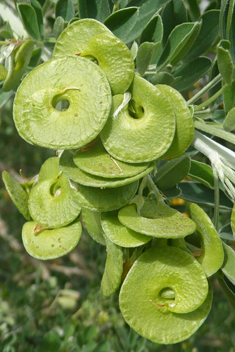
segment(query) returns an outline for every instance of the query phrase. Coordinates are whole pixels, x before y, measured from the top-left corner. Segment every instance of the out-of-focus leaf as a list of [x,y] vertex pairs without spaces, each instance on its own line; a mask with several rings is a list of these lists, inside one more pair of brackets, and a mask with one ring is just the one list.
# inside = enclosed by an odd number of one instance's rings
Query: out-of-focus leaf
[[13,93],[13,91],[5,92],[4,93],[1,86],[0,91],[0,108],[5,104],[12,95]]
[[226,297],[233,308],[235,308],[235,294],[229,287],[223,278],[219,277],[217,277],[217,279]]
[[229,33],[229,40],[231,44],[230,51],[231,56],[234,63],[235,63],[235,12],[234,10],[232,18],[231,25]]
[[43,345],[44,351],[51,352],[57,352],[61,349],[60,348],[61,343],[59,334],[55,331],[52,330],[45,334],[45,335],[43,338]]
[[211,61],[209,58],[205,57],[200,57],[190,62],[180,65],[173,73],[174,78],[175,77],[181,77],[178,81],[173,84],[173,87],[179,91],[180,91],[184,90],[188,88],[196,82],[207,73],[211,66]]
[[233,80],[233,72],[234,72],[232,59],[229,51],[230,49],[230,42],[226,40],[221,40],[217,47],[217,58],[218,68],[225,83],[226,83],[230,86]]
[[104,22],[105,19],[110,15],[112,8],[111,8],[108,0],[88,0],[90,1],[84,0],[78,0],[80,18],[93,18],[98,20],[99,21]]
[[228,113],[223,123],[223,126],[224,130],[229,132],[235,130],[235,107],[231,109]]
[[230,281],[234,284],[235,284],[235,269],[234,271],[235,265],[235,251],[229,246],[223,242],[224,254],[224,262],[222,267],[221,268],[222,271]]
[[221,0],[220,14],[219,19],[219,26],[221,39],[226,39],[226,29],[227,19],[229,7],[229,1],[225,0]]
[[171,33],[161,56],[158,63],[159,68],[164,66],[169,63],[176,65],[178,61],[182,59],[186,54],[193,44],[199,32],[201,24],[199,23],[184,23],[175,27]]
[[59,36],[64,29],[65,27],[65,22],[63,18],[64,17],[58,16],[55,21],[53,27],[53,33],[56,39],[58,39]]
[[[191,202],[208,205],[208,206],[213,207],[214,207],[214,190],[210,189],[204,185],[199,183],[193,182],[182,182],[178,185],[182,192],[180,197]],[[223,209],[232,209],[233,205],[233,204],[229,198],[227,198],[225,194],[221,191],[220,192],[220,207]]]
[[[139,9],[136,7],[131,7],[129,8],[120,10],[115,12],[106,19],[104,23],[114,34],[116,36],[126,43],[130,42],[130,34],[136,23],[139,15]],[[134,36],[133,40],[134,39],[139,35]]]
[[153,43],[161,42],[163,34],[163,26],[161,17],[158,15],[152,18],[144,29],[140,37],[140,43],[149,42],[155,42]]
[[128,3],[128,7],[132,6],[135,7],[139,7],[139,14],[138,19],[136,23],[129,34],[129,37],[128,42],[130,42],[134,40],[141,35],[142,32],[150,20],[161,8],[167,4],[170,0],[132,0]]
[[10,22],[5,22],[4,27],[3,25],[0,29],[0,35],[6,39],[10,39],[14,38],[13,32],[11,27],[9,23]]
[[41,39],[44,40],[44,31],[43,18],[42,9],[40,3],[36,0],[31,0],[31,5],[34,9],[36,14],[38,27],[39,29]]
[[223,92],[224,103],[225,111],[227,114],[235,105],[235,83],[234,81],[231,85],[226,88],[225,89]]
[[186,0],[187,4],[188,3],[190,16],[194,22],[195,21],[200,17],[200,11],[199,4],[197,0]]
[[2,81],[6,79],[8,71],[5,66],[0,63],[0,81]]
[[165,45],[169,36],[171,32],[176,26],[180,24],[188,21],[188,18],[186,9],[183,1],[181,0],[171,0],[165,7],[162,14],[162,18],[164,29],[163,44]]
[[40,33],[37,21],[37,17],[36,13],[34,9],[31,5],[25,4],[18,4],[18,10],[20,14],[22,21],[23,24],[25,29],[32,38],[36,40],[41,40]]
[[155,177],[154,176],[154,181],[158,188],[163,191],[174,186],[184,179],[187,176],[190,169],[190,159],[189,157],[185,155],[167,162],[161,167],[159,168],[157,173]]
[[[210,76],[209,79],[210,81],[214,79],[219,73],[217,62],[218,61],[214,61],[213,66],[212,64],[212,68],[210,72]],[[220,82],[216,84],[213,88],[209,90],[209,97],[213,96],[221,87],[221,80]]]
[[220,11],[218,10],[212,10],[205,13],[201,16],[202,24],[200,31],[193,45],[183,60],[188,62],[194,60],[198,57],[206,52],[216,40],[219,34],[219,15]]
[[169,188],[165,190],[164,189],[164,193],[163,191],[165,197],[169,199],[170,198],[176,198],[180,197],[181,193],[181,190],[176,186]]
[[143,76],[148,67],[151,62],[153,58],[156,54],[159,48],[160,48],[161,42],[156,43],[144,42],[139,47],[136,59],[137,70],[141,76]]
[[41,56],[42,50],[41,48],[36,48],[35,50],[34,48],[32,55],[28,66],[31,67],[36,67],[39,61]]
[[134,41],[130,49],[133,59],[135,60],[138,52],[138,45],[136,41]]
[[160,72],[155,75],[151,77],[150,82],[154,85],[160,84],[173,85],[173,83],[178,81],[179,77],[175,77],[169,73],[167,72]]
[[206,186],[213,189],[214,188],[214,184],[213,169],[208,165],[199,161],[191,160],[191,166],[188,175],[198,181],[199,181]]
[[74,16],[74,8],[72,0],[58,0],[56,4],[55,11],[56,17],[60,16],[66,21],[70,21]]

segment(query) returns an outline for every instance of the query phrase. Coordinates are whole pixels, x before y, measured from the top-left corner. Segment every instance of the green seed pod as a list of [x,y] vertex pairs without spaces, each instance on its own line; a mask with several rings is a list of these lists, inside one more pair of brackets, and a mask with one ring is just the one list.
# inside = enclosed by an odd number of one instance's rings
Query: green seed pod
[[[13,115],[16,127],[21,137],[30,143],[53,149],[74,149],[79,148],[87,144],[97,136],[103,127],[108,117],[111,105],[111,93],[109,84],[103,71],[95,64],[88,60],[74,56],[62,57],[64,58],[53,59],[40,65],[27,75],[21,84],[17,92],[14,102],[13,111]],[[58,111],[56,108],[57,103],[66,99],[69,103],[69,107],[64,111]]]
[[38,182],[39,181],[40,182],[45,180],[53,178],[56,179],[59,175],[61,172],[60,168],[59,167],[59,158],[57,157],[50,157],[52,158],[48,158],[42,165],[40,169]]
[[184,237],[194,232],[196,228],[196,224],[190,219],[181,213],[162,202],[157,202],[151,199],[146,199],[144,204],[140,212],[140,216],[138,213],[135,204],[131,204],[126,206],[119,211],[118,216],[120,222],[127,227],[135,231],[146,235],[155,237],[160,238],[179,238]]
[[32,256],[38,259],[45,260],[54,259],[62,256],[70,252],[76,246],[80,239],[82,232],[82,227],[79,221],[74,222],[68,226],[50,230],[41,228],[34,222],[31,221],[24,224],[22,234],[23,243],[27,252]]
[[8,72],[8,71],[4,65],[0,64],[0,81],[4,81],[6,79]]
[[113,97],[113,104],[109,118],[100,135],[103,144],[108,153],[114,157],[125,162],[136,163],[151,161],[156,159],[163,155],[171,145],[175,132],[175,115],[170,103],[164,95],[154,86],[144,79],[136,75],[134,78],[131,88],[132,99],[130,103],[124,107],[115,118],[113,115],[123,101],[123,95],[118,95]]
[[106,245],[105,239],[104,238],[104,234],[103,230],[101,226],[101,213],[99,212],[92,211],[88,209],[84,208],[82,208],[82,220],[88,232],[93,239],[97,242],[102,245]]
[[79,199],[76,191],[71,188],[69,181],[66,175],[62,174],[59,178],[55,179],[49,179],[39,182],[32,190],[29,197],[29,210],[32,217],[35,222],[40,225],[47,228],[57,228],[65,226],[72,222],[79,214],[81,210],[81,206],[79,204]]
[[130,270],[121,288],[119,298],[120,308],[124,318],[129,325],[142,336],[149,339],[154,342],[164,344],[172,344],[185,340],[190,336],[199,328],[206,318],[210,311],[212,299],[212,290],[208,291],[208,283],[201,265],[195,260],[193,256],[181,249],[173,247],[163,246],[158,247],[154,246],[143,253],[136,261]]

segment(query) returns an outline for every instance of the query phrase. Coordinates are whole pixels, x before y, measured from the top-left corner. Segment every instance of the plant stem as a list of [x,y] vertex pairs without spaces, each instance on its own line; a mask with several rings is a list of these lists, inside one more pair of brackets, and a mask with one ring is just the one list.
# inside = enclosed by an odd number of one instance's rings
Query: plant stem
[[211,97],[207,100],[202,103],[203,104],[197,105],[194,107],[195,111],[200,110],[211,103],[219,97],[228,86],[228,84],[225,84],[224,86]]
[[204,123],[199,121],[195,121],[194,123],[194,127],[198,129],[207,133],[209,133],[215,136],[225,140],[233,144],[235,144],[235,135],[220,128],[215,127],[211,125],[208,125]]
[[220,198],[219,189],[219,179],[218,174],[216,168],[213,168],[214,182],[214,225],[217,231],[218,231],[219,223],[219,202]]
[[212,88],[218,83],[222,80],[221,74],[218,74],[217,76],[204,87],[190,99],[187,102],[188,105],[190,105],[192,104],[200,98],[204,93],[208,91]]

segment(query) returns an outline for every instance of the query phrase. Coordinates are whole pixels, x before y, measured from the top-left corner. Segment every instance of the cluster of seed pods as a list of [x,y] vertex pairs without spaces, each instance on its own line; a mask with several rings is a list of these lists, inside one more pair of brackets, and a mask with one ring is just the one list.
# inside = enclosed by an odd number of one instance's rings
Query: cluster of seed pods
[[[31,144],[56,150],[59,156],[49,158],[41,167],[37,182],[26,192],[27,185],[19,185],[8,172],[3,172],[3,180],[12,199],[27,220],[22,232],[24,246],[30,255],[43,260],[57,258],[69,252],[77,245],[82,232],[81,219],[91,237],[107,249],[107,259],[101,285],[104,295],[109,296],[119,289],[120,308],[127,323],[141,335],[155,342],[166,344],[179,342],[191,336],[205,320],[210,310],[212,298],[212,292],[207,278],[219,270],[223,263],[224,255],[221,240],[205,212],[194,203],[189,206],[190,219],[167,205],[162,197],[143,196],[139,189],[139,182],[146,179],[151,172],[156,172],[156,160],[181,157],[191,143],[194,132],[191,114],[183,97],[174,89],[165,85],[154,86],[135,72],[135,66],[131,51],[100,22],[90,19],[84,19],[72,23],[60,35],[55,46],[53,59],[40,65],[28,74],[19,87],[14,102],[13,114],[16,127],[21,137]],[[194,235],[201,240],[202,254],[196,259],[185,240],[186,236],[192,240]],[[62,104],[67,101],[66,109],[58,110],[58,103]],[[214,253],[210,252],[212,241]]]

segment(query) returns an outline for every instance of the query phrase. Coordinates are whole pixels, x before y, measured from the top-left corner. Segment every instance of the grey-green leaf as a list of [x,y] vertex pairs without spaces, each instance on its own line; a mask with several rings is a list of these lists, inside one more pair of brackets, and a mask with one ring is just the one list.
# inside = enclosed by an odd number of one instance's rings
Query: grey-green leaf
[[222,267],[221,268],[222,271],[230,281],[234,284],[235,284],[235,269],[234,271],[235,265],[235,251],[229,246],[223,242],[224,254],[224,262]]
[[59,36],[64,29],[65,27],[65,22],[63,18],[64,17],[58,16],[55,21],[53,27],[53,33],[56,39],[58,39]]
[[184,156],[177,158],[167,162],[161,167],[159,168],[155,178],[154,180],[157,186],[160,190],[164,191],[164,190],[174,186],[187,176],[190,169],[190,159],[189,157],[184,155]]
[[72,0],[58,0],[56,4],[55,12],[56,16],[56,17],[61,16],[65,21],[69,21],[73,18],[75,13],[74,12],[74,8]]
[[218,45],[217,48],[217,60],[219,71],[220,72],[223,79],[226,84],[231,85],[231,84],[233,80],[233,72],[234,72],[232,59],[229,51],[231,46],[229,41],[227,40],[221,40]]
[[156,54],[161,45],[161,42],[156,43],[146,42],[145,42],[140,45],[137,55],[136,60],[136,62],[137,70],[141,76],[143,76],[148,67],[151,62],[153,58]]
[[99,21],[104,22],[105,19],[109,16],[111,11],[109,1],[107,0],[88,0],[90,1],[84,0],[78,0],[79,12],[80,18],[93,18],[98,20]]
[[140,37],[140,43],[149,42],[155,42],[153,43],[161,42],[163,35],[163,26],[161,17],[158,15],[156,16],[154,16],[149,22],[144,29]]
[[223,126],[224,130],[229,132],[235,130],[235,107],[231,109],[226,116],[225,121],[224,119]]
[[209,58],[205,57],[200,57],[188,63],[183,64],[176,68],[176,69],[173,73],[174,78],[181,77],[177,81],[172,84],[173,87],[179,91],[183,91],[191,86],[207,73],[211,66],[211,61]]
[[40,34],[42,40],[44,40],[44,31],[43,18],[42,9],[40,3],[36,0],[31,0],[31,5],[34,9],[36,14],[38,26]]
[[33,39],[38,40],[42,39],[41,38],[38,24],[37,20],[37,16],[35,11],[33,7],[31,5],[25,4],[18,4],[18,10],[20,14],[22,20],[23,26],[24,24],[25,29]]
[[213,172],[212,168],[208,165],[204,163],[195,160],[191,160],[191,166],[188,175],[194,179],[200,182],[206,186],[213,189],[214,187],[214,181]]

